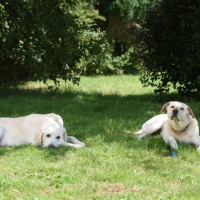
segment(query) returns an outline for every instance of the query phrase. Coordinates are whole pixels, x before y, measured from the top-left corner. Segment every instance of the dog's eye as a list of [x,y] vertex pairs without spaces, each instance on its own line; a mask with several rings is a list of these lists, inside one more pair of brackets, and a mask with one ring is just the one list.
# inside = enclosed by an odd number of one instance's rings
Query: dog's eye
[[50,134],[45,135],[48,137],[50,137]]
[[60,139],[60,136],[57,136],[56,139]]
[[171,108],[174,108],[174,106],[171,106]]
[[184,110],[184,108],[180,108],[180,110]]

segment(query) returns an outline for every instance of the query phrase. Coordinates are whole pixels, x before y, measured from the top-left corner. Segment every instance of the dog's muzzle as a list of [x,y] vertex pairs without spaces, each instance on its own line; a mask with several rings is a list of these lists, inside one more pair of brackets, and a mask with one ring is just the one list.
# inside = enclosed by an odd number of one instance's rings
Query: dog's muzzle
[[179,122],[178,116],[177,118],[178,113],[178,109],[174,109],[172,112],[171,120],[175,119],[174,118],[178,120]]

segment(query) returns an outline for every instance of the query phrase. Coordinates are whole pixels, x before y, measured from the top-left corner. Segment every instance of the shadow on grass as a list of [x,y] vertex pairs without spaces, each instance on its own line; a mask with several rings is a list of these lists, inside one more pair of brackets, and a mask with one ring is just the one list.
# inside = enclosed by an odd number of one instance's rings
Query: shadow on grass
[[[22,156],[29,157],[34,157],[33,160],[41,159],[41,158],[47,162],[56,162],[60,160],[60,158],[66,157],[67,160],[68,152],[72,152],[75,150],[69,147],[65,147],[61,146],[53,148],[42,148],[42,147],[29,144],[23,144],[25,145],[15,146],[9,146],[1,147],[0,150],[0,158],[4,156],[8,156],[11,155],[15,157],[19,156],[20,157],[24,157]],[[35,159],[35,155],[37,155],[37,156]]]
[[[163,155],[166,155],[166,148],[159,144],[164,143],[160,137],[156,137],[153,139],[145,140],[138,145],[138,143],[135,138],[136,136],[132,134],[128,134],[116,131],[119,129],[131,131],[133,132],[138,131],[144,122],[155,115],[158,114],[164,102],[158,102],[156,96],[152,94],[123,96],[115,95],[104,95],[100,93],[94,93],[90,94],[82,92],[66,91],[50,91],[42,89],[36,89],[32,90],[24,89],[7,89],[5,90],[1,89],[0,94],[0,117],[17,117],[27,115],[33,113],[54,113],[59,114],[63,118],[68,135],[71,135],[86,143],[86,146],[92,147],[94,145],[101,145],[102,140],[105,143],[111,143],[115,142],[126,145],[126,148],[136,148],[140,150],[144,148],[144,144],[148,148],[154,150],[158,153],[164,151]],[[45,149],[37,147],[40,150],[53,157],[63,155],[70,149],[66,147],[60,147],[56,149]],[[20,146],[8,148],[1,148],[0,156],[21,148],[27,148],[26,144],[25,146]]]
[[27,148],[27,145],[21,145],[19,146],[11,146],[13,147],[10,146],[0,147],[0,156],[6,155],[10,153],[11,152],[12,152],[26,148]]

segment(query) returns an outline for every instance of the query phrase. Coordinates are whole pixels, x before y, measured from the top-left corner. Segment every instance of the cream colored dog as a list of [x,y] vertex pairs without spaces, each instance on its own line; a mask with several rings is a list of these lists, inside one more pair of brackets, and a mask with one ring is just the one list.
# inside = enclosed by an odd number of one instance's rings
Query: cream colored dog
[[35,145],[39,145],[43,147],[56,147],[60,145],[64,146],[68,146],[76,148],[85,147],[85,144],[81,142],[74,137],[67,136],[66,130],[63,126],[63,122],[62,118],[58,115],[53,113],[51,114],[31,114],[27,116],[16,118],[0,118],[0,146],[7,146],[20,145],[28,143]]
[[167,103],[162,107],[161,112],[167,110],[167,114],[163,114],[157,115],[149,120],[143,124],[142,129],[135,134],[141,134],[136,138],[141,139],[148,134],[152,134],[159,131],[166,144],[169,144],[172,149],[176,149],[178,148],[177,141],[186,143],[190,143],[198,147],[198,151],[200,151],[200,143],[199,128],[198,123],[190,107],[184,103],[173,101]]

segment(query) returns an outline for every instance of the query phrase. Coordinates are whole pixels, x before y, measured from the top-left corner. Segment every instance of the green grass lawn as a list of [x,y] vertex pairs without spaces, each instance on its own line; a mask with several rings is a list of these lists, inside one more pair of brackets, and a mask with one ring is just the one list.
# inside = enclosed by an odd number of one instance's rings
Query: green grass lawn
[[[152,88],[143,88],[139,80],[139,76],[124,76],[90,77],[81,77],[80,86],[75,86],[71,83],[61,83],[60,90],[48,91],[42,83],[28,83],[19,90],[14,89],[0,91],[0,117],[17,117],[27,115],[31,113],[49,113],[53,112],[62,116],[68,134],[76,137],[86,143],[86,148],[78,149],[72,149],[68,147],[60,147],[51,149],[28,145],[13,147],[0,147],[0,200],[20,199],[31,199],[35,200],[56,199],[84,200],[109,199],[117,200],[148,199],[199,199],[200,175],[200,155],[196,152],[196,148],[189,145],[179,144],[178,158],[169,158],[169,150],[160,136],[149,137],[137,142],[135,135],[118,131],[118,129],[126,131],[137,131],[145,121],[158,113],[164,103],[158,102]],[[199,102],[184,102],[190,105],[198,120],[200,119]]]

